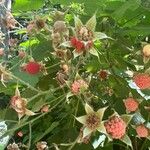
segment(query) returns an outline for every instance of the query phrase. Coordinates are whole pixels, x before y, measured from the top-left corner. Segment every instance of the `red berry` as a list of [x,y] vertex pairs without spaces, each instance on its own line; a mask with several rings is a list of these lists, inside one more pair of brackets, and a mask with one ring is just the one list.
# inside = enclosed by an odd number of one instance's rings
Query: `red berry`
[[39,63],[32,61],[34,62],[31,62],[27,63],[26,67],[26,71],[27,73],[35,75],[36,74],[40,72],[41,66]]
[[126,124],[121,118],[117,116],[115,116],[111,117],[106,123],[105,121],[105,127],[108,134],[114,139],[120,139],[125,135],[126,131]]
[[139,104],[136,99],[131,98],[130,96],[129,98],[128,98],[124,101],[124,105],[125,105],[127,111],[132,112],[136,111],[138,108]]
[[70,41],[72,46],[75,47],[76,45],[76,41],[77,43],[78,39],[74,37],[72,37]]
[[82,90],[84,91],[85,90],[88,88],[88,85],[84,80],[80,79],[75,81],[74,81],[71,86],[71,90],[73,94],[78,94],[83,91]]
[[137,136],[138,135],[140,137],[148,137],[149,136],[149,132],[148,128],[147,128],[143,125],[142,124],[136,127]]
[[81,41],[77,41],[76,44],[75,49],[76,47],[76,52],[78,53],[82,52],[82,51],[85,47],[83,42]]
[[79,53],[83,51],[84,48],[85,50],[85,46],[83,42],[74,37],[72,37],[70,43],[71,41],[71,45],[75,48],[77,53]]
[[146,89],[150,88],[150,75],[148,74],[140,73],[136,75],[133,77],[133,80],[140,89]]

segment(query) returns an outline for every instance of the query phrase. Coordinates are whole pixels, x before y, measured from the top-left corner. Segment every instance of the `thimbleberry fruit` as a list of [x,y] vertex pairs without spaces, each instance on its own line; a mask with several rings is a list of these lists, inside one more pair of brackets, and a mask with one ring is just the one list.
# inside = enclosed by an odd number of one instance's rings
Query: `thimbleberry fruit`
[[34,61],[33,62],[29,62],[27,63],[25,68],[27,73],[34,75],[39,73],[41,68],[41,65],[38,63]]
[[120,139],[125,135],[126,131],[126,124],[121,118],[117,116],[115,116],[111,117],[106,123],[105,121],[105,125],[104,123],[107,132],[112,138],[113,139]]
[[124,100],[124,104],[126,108],[127,111],[132,112],[136,111],[138,109],[139,103],[137,102],[138,101],[133,98],[129,98],[131,97],[128,98]]
[[148,74],[140,73],[142,74],[138,74],[133,77],[133,80],[140,89],[146,89],[150,88],[150,75]]

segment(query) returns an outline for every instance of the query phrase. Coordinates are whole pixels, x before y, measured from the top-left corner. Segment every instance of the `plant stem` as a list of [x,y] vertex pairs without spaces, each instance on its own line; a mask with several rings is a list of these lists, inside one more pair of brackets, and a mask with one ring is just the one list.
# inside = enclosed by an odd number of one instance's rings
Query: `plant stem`
[[45,68],[48,69],[52,68],[61,64],[60,62],[58,63],[48,67]]
[[12,70],[19,65],[23,60],[21,60],[18,62],[10,68],[9,69],[10,72]]
[[32,137],[32,127],[30,122],[29,125],[29,137],[28,150],[30,150]]
[[72,150],[72,149],[76,144],[78,140],[79,136],[78,136],[74,142],[72,142],[71,146],[66,150]]
[[47,91],[40,92],[29,99],[28,98],[28,102],[30,102],[36,98],[40,96],[48,93],[49,92],[51,92],[49,90]]
[[17,123],[19,121],[11,120],[0,120],[0,123],[2,121],[14,123]]
[[44,95],[50,93],[50,92],[53,93],[62,88],[58,87],[52,90],[50,90],[38,92],[38,94],[37,94],[32,97],[28,99],[28,102],[30,102],[36,98],[42,95]]

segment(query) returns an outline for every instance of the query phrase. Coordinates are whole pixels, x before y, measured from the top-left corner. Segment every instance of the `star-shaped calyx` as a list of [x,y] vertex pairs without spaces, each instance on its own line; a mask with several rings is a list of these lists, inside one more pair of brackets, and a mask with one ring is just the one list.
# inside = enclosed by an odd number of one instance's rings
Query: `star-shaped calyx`
[[81,138],[84,138],[97,130],[98,131],[103,133],[107,133],[106,132],[104,125],[104,122],[102,120],[104,113],[107,107],[102,108],[98,109],[99,110],[95,112],[91,106],[89,106],[86,102],[85,107],[86,115],[80,117],[76,117],[76,121],[77,120],[81,123],[82,123],[84,127],[83,132],[83,137]]

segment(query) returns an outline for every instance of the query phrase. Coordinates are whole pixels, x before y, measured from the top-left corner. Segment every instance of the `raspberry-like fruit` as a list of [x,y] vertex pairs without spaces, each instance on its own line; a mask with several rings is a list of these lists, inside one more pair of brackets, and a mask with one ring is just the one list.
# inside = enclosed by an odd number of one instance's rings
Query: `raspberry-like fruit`
[[136,75],[133,77],[133,80],[140,89],[146,89],[150,88],[150,75],[148,74],[141,73]]
[[78,80],[74,81],[71,87],[71,90],[73,94],[77,94],[84,90],[86,90],[88,87],[87,83],[83,80],[79,79],[81,80]]
[[138,136],[141,137],[148,137],[149,136],[149,132],[148,127],[147,129],[144,125],[140,125],[136,127],[136,131]]
[[71,45],[75,48],[77,53],[81,53],[85,48],[85,46],[83,42],[74,37],[72,37],[70,43],[71,41]]
[[76,52],[79,53],[83,51],[85,47],[83,42],[81,41],[77,41],[76,44],[75,49],[76,47]]
[[126,131],[126,124],[121,118],[117,116],[115,116],[111,117],[106,123],[105,121],[105,125],[104,123],[107,133],[114,139],[120,139],[125,135]]
[[129,98],[131,97],[128,98],[124,100],[124,104],[126,108],[127,111],[132,112],[136,111],[138,109],[139,103],[137,102],[138,101],[133,98]]
[[78,40],[77,38],[73,37],[72,37],[70,41],[72,46],[75,47]]
[[25,68],[27,73],[34,75],[39,73],[41,68],[41,65],[39,63],[32,61],[34,62],[29,62],[27,63]]

